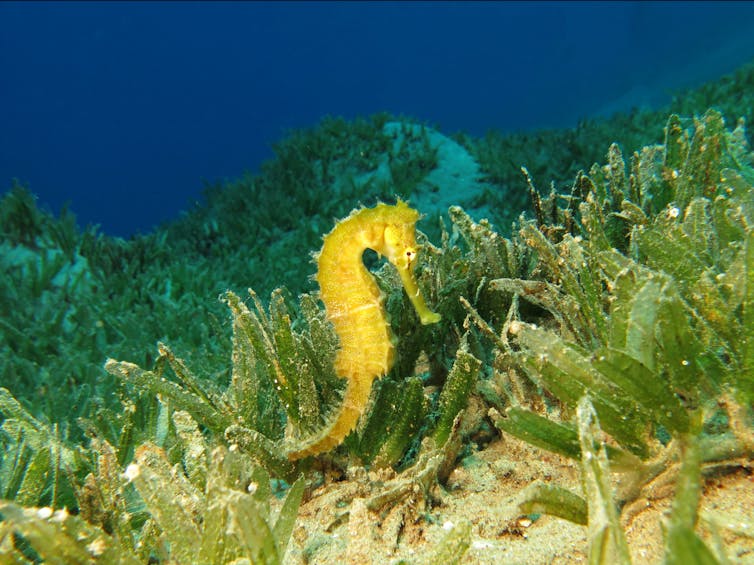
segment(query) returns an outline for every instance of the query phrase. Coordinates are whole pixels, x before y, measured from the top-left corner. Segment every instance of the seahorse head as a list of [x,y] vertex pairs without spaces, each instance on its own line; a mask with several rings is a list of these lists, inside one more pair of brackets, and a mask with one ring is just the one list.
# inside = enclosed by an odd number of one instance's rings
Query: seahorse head
[[381,216],[382,235],[380,249],[376,250],[383,255],[394,265],[400,269],[406,268],[411,269],[415,264],[418,251],[415,234],[415,225],[419,218],[419,213],[408,206],[406,202],[399,200],[396,205],[379,204],[375,211]]
[[412,209],[404,202],[399,200],[397,204],[392,209],[390,220],[385,223],[383,235],[383,247],[380,251],[396,268],[399,274],[406,292],[419,316],[422,324],[429,324],[438,322],[441,318],[439,314],[432,312],[427,306],[417,284],[413,271],[417,261],[419,250],[416,240],[415,231],[415,224],[419,217],[419,213]]

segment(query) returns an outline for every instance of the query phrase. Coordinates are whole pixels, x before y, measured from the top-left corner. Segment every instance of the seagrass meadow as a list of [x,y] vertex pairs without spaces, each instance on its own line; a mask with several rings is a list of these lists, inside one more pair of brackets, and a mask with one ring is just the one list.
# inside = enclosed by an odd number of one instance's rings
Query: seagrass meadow
[[[379,115],[353,121],[327,117],[313,129],[290,132],[258,174],[206,188],[204,201],[173,222],[127,241],[77,226],[71,211],[56,217],[38,207],[30,190],[15,183],[1,201],[0,346],[0,561],[10,563],[703,563],[754,563],[754,231],[754,155],[747,126],[754,116],[754,64],[727,77],[676,97],[669,107],[583,122],[573,130],[450,138],[405,117]],[[375,381],[353,432],[321,452],[301,451],[342,409],[346,386],[336,363],[343,324],[331,323],[314,280],[322,237],[353,209],[405,201],[421,213],[409,267],[418,287],[407,296],[406,275],[368,250],[362,255],[393,339],[388,373]],[[419,291],[427,306],[413,308]]]

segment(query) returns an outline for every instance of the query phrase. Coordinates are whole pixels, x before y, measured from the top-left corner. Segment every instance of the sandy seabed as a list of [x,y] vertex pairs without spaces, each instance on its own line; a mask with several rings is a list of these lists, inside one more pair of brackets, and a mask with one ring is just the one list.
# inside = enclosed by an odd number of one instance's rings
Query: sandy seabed
[[[336,563],[363,564],[424,563],[453,525],[465,520],[471,523],[471,545],[460,562],[471,564],[566,564],[587,562],[587,528],[552,516],[541,516],[532,522],[518,510],[522,490],[537,479],[581,493],[578,463],[534,447],[509,436],[496,439],[485,449],[464,458],[452,472],[444,488],[436,485],[426,497],[421,488],[392,505],[373,513],[364,502],[379,491],[384,482],[378,474],[357,473],[358,476],[330,482],[314,490],[302,505],[285,561],[290,564],[325,564]],[[754,476],[750,468],[739,467],[705,480],[700,513],[702,520],[698,530],[709,547],[721,546],[732,563],[754,563],[754,532],[748,532],[754,507]],[[621,518],[634,564],[661,563],[663,555],[663,522],[672,505],[672,488],[650,499],[638,499]]]

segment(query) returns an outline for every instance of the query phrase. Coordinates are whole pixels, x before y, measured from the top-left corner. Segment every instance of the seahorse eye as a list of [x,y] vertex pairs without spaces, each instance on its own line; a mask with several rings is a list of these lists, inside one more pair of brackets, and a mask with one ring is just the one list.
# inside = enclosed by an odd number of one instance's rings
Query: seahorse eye
[[410,248],[406,250],[406,258],[408,262],[409,265],[413,262],[416,257],[416,250]]

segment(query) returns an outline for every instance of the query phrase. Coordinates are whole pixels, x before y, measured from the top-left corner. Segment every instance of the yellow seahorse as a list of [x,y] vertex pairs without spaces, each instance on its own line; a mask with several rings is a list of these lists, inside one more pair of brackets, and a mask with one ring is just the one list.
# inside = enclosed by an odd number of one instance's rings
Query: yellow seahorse
[[340,342],[335,361],[335,368],[337,375],[348,380],[341,407],[321,432],[289,451],[288,458],[293,460],[327,451],[339,445],[356,424],[367,404],[373,381],[389,372],[394,360],[394,350],[390,328],[382,305],[383,297],[373,277],[364,266],[362,256],[367,247],[384,256],[397,268],[404,287],[422,323],[429,324],[439,322],[440,315],[431,311],[423,299],[413,273],[418,252],[415,236],[415,224],[420,214],[399,199],[396,205],[379,204],[375,207],[355,210],[324,237],[323,247],[317,258],[318,268],[317,279],[328,319],[333,323]]

